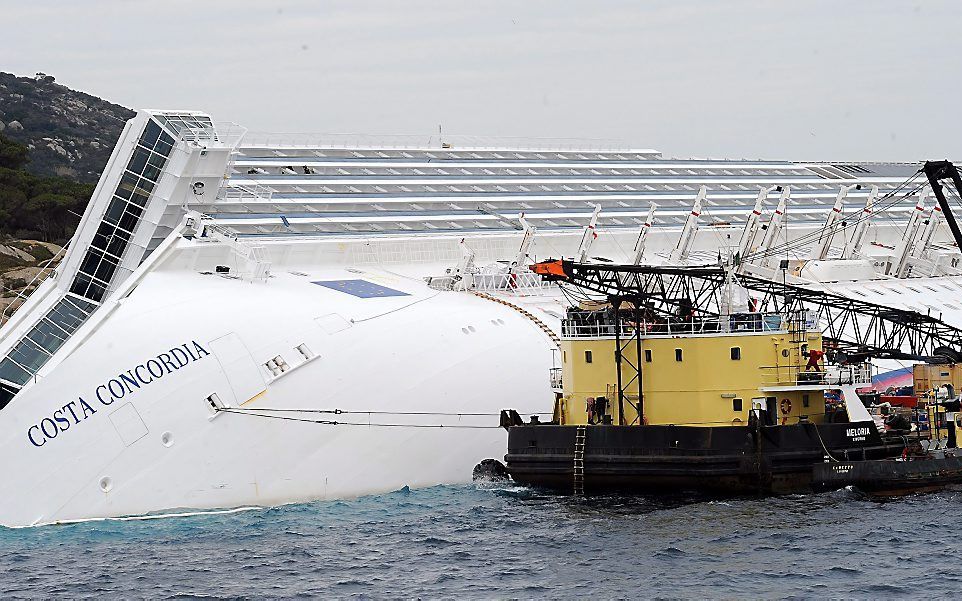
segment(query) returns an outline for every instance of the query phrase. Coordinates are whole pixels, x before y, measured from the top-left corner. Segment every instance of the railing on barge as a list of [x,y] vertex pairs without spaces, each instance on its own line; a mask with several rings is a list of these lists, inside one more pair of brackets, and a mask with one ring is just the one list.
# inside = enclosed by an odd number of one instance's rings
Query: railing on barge
[[864,387],[871,386],[875,367],[869,363],[838,366],[832,365],[812,371],[808,370],[803,366],[795,365],[769,366],[761,367],[762,373],[762,386],[767,387],[832,386],[841,386],[852,385],[858,387]]
[[[801,331],[816,330],[817,322],[814,313],[808,312],[788,317],[780,313],[740,313],[732,314],[727,317],[693,318],[661,318],[650,320],[643,319],[637,322],[631,319],[631,312],[625,311],[620,321],[620,336],[632,336],[639,328],[644,335],[669,335],[770,332],[784,331],[794,329]],[[568,311],[568,317],[562,320],[562,336],[568,338],[594,338],[615,337],[616,327],[613,316],[609,317],[604,311]]]

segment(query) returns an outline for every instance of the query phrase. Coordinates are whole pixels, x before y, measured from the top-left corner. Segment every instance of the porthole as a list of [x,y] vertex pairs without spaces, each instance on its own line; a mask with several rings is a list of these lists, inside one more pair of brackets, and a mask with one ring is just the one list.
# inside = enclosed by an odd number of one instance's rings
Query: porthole
[[168,431],[169,432],[164,432],[161,436],[161,441],[163,445],[168,448],[173,445],[173,437],[172,433]]
[[104,477],[100,479],[99,486],[103,493],[106,493],[111,491],[113,486],[112,479],[108,477]]

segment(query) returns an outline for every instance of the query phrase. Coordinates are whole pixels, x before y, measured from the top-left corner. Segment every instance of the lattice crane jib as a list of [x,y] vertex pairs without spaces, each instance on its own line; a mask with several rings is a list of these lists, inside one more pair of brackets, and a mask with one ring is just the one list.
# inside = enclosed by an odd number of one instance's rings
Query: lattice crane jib
[[806,311],[810,322],[817,323],[828,346],[848,354],[879,358],[896,358],[922,360],[938,357],[954,359],[962,348],[962,330],[941,320],[939,316],[880,305],[797,284],[780,282],[744,275],[732,275],[721,266],[684,267],[577,263],[565,260],[547,261],[531,267],[545,278],[573,288],[572,293],[600,295],[614,307],[630,306],[639,319],[709,320],[728,313],[723,308],[729,280],[749,293],[753,312],[789,315]]

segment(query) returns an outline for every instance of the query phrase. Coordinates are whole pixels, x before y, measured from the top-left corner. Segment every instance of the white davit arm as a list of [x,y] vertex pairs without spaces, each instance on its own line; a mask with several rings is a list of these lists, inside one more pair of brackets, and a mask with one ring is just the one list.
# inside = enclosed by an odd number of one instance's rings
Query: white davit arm
[[524,213],[519,214],[519,220],[523,228],[524,232],[523,238],[516,258],[511,268],[511,273],[517,273],[525,268],[530,248],[533,242],[537,228],[526,221],[524,217]]
[[851,236],[846,243],[842,256],[843,259],[852,259],[857,257],[861,252],[864,242],[865,235],[868,229],[869,221],[872,211],[872,206],[878,195],[878,186],[873,185],[869,194],[862,212]]
[[474,286],[473,278],[476,253],[466,245],[464,237],[459,243],[462,256],[452,276],[452,288],[458,290],[467,290]]
[[908,258],[914,249],[916,237],[924,214],[925,195],[923,191],[919,196],[915,209],[910,216],[902,237],[898,244],[894,253],[892,262],[887,265],[886,275],[893,275],[897,277],[902,277]]
[[707,195],[707,186],[701,186],[697,195],[692,209],[677,244],[675,248],[671,253],[669,258],[670,262],[681,262],[687,259],[698,229],[698,222],[702,209],[702,205]]
[[588,253],[593,242],[597,237],[597,233],[595,230],[598,219],[602,209],[601,205],[595,205],[595,207],[589,223],[584,230],[583,235],[576,258],[578,263],[583,263],[587,259]]
[[835,232],[838,221],[842,214],[843,202],[849,191],[854,188],[858,188],[861,186],[856,184],[841,187],[833,207],[828,216],[821,239],[816,246],[813,256],[816,260],[823,260],[827,258]]
[[[768,225],[765,237],[757,252],[765,253],[774,246],[782,228],[788,201],[790,197],[790,187],[787,186],[782,189],[779,201],[777,206]],[[762,267],[768,267],[772,256],[763,256],[761,262]]]
[[919,243],[914,250],[913,256],[920,258],[924,257],[927,253],[935,232],[943,218],[941,206],[935,204],[926,225]]
[[655,212],[658,206],[656,203],[651,203],[646,219],[640,230],[639,235],[634,247],[633,265],[637,265],[641,264],[645,249],[647,237],[652,225]]
[[778,186],[772,186],[767,188],[760,188],[754,207],[747,219],[743,233],[739,242],[737,253],[739,260],[742,260],[751,249],[752,244],[757,234],[761,215],[765,201],[772,190]]

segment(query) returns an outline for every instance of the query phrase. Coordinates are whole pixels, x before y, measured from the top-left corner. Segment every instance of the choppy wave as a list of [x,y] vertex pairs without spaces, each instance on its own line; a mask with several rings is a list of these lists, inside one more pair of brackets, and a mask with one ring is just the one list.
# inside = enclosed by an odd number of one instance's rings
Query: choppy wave
[[927,596],[952,597],[962,586],[962,578],[951,570],[929,569],[962,552],[962,528],[953,517],[962,497],[958,492],[922,495],[877,504],[851,491],[807,496],[723,499],[610,496],[581,498],[563,497],[502,482],[475,486],[444,486],[344,501],[295,505],[222,514],[200,514],[145,520],[108,520],[26,529],[0,529],[0,588],[5,598],[122,596],[232,598],[342,597],[577,598],[720,598],[902,597],[924,592]]

